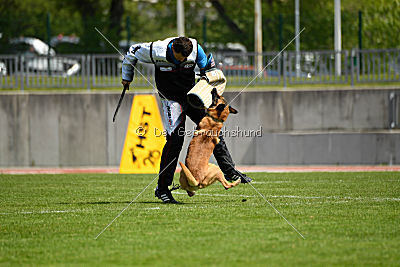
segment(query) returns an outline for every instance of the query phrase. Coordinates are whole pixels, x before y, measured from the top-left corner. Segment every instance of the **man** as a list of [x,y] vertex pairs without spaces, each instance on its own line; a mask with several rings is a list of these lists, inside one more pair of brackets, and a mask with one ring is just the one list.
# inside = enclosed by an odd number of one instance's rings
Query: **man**
[[[176,37],[148,43],[142,43],[131,46],[123,62],[122,69],[122,85],[130,84],[133,79],[134,71],[133,65],[139,61],[145,63],[151,63],[155,65],[155,80],[162,104],[164,124],[167,132],[166,143],[163,149],[160,166],[160,173],[157,187],[154,195],[165,203],[178,203],[173,197],[168,187],[172,184],[173,179],[179,155],[183,145],[184,139],[186,114],[194,123],[198,124],[205,115],[205,110],[193,108],[187,101],[187,94],[195,84],[195,74],[194,70],[196,63],[200,69],[202,76],[205,70],[216,66],[212,56],[207,57],[202,48],[195,39],[184,37]],[[213,152],[218,164],[225,176],[227,180],[231,181],[241,178],[241,183],[246,183],[252,181],[249,177],[235,169],[233,161],[222,136],[220,136],[220,142],[215,148]]]

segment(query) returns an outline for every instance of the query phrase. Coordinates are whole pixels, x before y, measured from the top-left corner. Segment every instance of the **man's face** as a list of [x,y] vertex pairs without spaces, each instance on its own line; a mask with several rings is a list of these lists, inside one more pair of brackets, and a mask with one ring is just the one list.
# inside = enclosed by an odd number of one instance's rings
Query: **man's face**
[[186,60],[186,57],[185,57],[180,53],[175,52],[173,45],[172,44],[172,49],[174,56],[178,61],[182,62]]

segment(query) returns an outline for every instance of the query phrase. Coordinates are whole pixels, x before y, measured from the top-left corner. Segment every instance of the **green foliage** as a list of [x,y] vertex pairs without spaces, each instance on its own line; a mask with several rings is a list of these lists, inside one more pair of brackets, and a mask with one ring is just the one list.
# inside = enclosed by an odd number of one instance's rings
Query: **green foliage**
[[[176,0],[154,1],[139,1],[123,0],[124,12],[121,16],[122,32],[110,28],[110,14],[111,0],[73,0],[69,1],[61,0],[3,0],[0,6],[0,31],[4,34],[0,41],[2,53],[8,52],[7,42],[11,38],[22,36],[32,36],[47,41],[46,15],[50,14],[52,36],[60,34],[80,36],[81,44],[75,48],[60,48],[60,52],[83,52],[87,53],[104,52],[112,52],[112,49],[93,28],[98,27],[114,43],[127,38],[126,23],[126,17],[131,16],[131,40],[138,42],[152,41],[176,35]],[[358,1],[342,1],[342,34],[343,50],[358,47],[358,11],[363,11],[363,48],[391,48],[400,47],[400,36],[396,33],[400,26],[400,0],[362,0]],[[207,41],[214,43],[240,42],[244,44],[250,52],[254,50],[254,0],[218,0],[223,7],[225,14],[240,30],[242,34],[235,33],[228,25],[226,21],[208,1],[191,1],[185,0],[185,19],[186,35],[197,38],[202,44],[203,40],[203,17],[207,16]],[[334,17],[333,0],[309,0],[300,2],[300,20],[301,28],[306,28],[301,37],[301,50],[312,50],[333,49],[333,21]],[[279,50],[279,14],[283,17],[282,35],[284,44],[294,37],[294,0],[262,0],[263,42],[264,50]],[[294,45],[290,45],[289,49],[294,49]]]
[[363,46],[367,48],[394,47],[400,47],[400,36],[398,33],[398,29],[400,29],[400,1],[396,0],[376,0],[374,1],[366,1],[365,5],[361,5],[365,21],[364,32],[365,37]]
[[[166,0],[168,1],[160,1],[156,3],[147,2],[125,1],[125,16],[130,16],[131,20],[131,40],[138,42],[147,42],[160,39],[164,39],[176,35],[176,1]],[[125,39],[126,37],[126,29],[121,36]]]

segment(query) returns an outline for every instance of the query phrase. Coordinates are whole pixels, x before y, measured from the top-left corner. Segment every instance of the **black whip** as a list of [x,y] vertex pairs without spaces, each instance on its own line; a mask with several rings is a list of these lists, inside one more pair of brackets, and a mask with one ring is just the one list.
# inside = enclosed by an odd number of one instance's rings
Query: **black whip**
[[126,90],[129,90],[129,84],[125,84],[119,100],[118,104],[113,117],[113,122],[115,122],[115,119],[121,104],[125,94]]

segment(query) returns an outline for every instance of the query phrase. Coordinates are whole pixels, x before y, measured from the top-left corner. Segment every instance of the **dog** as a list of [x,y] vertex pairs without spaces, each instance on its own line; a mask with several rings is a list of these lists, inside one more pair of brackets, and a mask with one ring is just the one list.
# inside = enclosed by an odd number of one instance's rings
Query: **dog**
[[227,104],[225,100],[222,96],[218,96],[213,93],[213,104],[207,110],[206,116],[201,120],[195,131],[192,139],[189,145],[185,163],[179,162],[182,169],[180,173],[180,185],[183,190],[186,190],[189,197],[194,196],[196,190],[204,188],[212,184],[217,181],[221,182],[225,189],[228,189],[237,185],[240,183],[240,179],[233,182],[228,182],[225,178],[223,173],[219,167],[208,162],[214,149],[215,145],[219,143],[219,134],[224,122],[230,113],[235,114],[239,112]]

